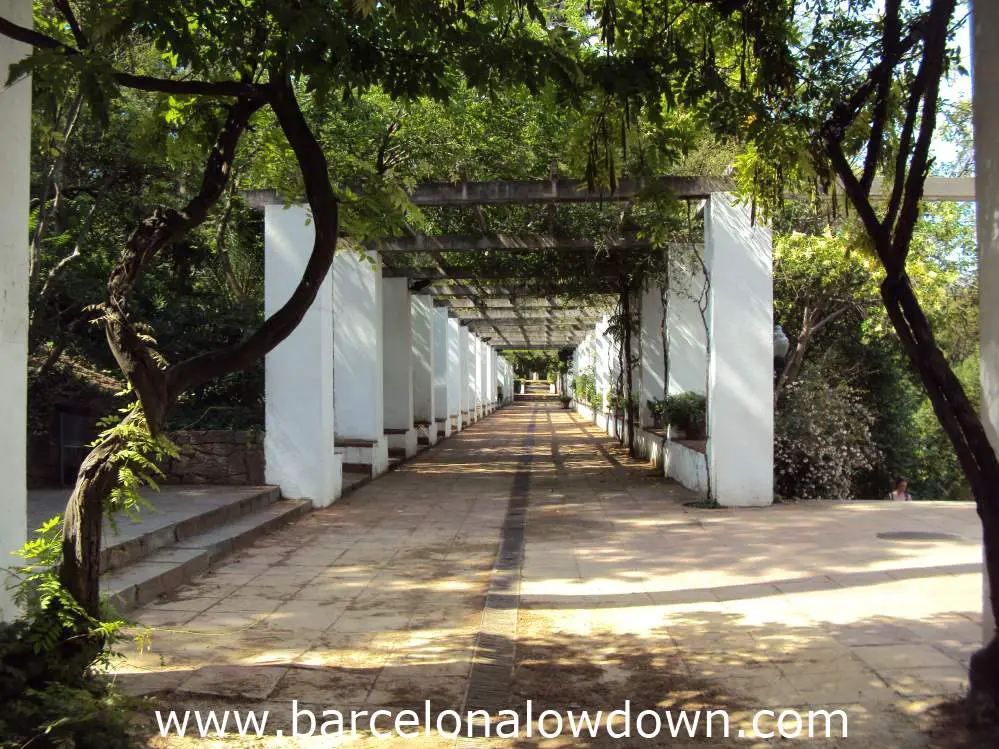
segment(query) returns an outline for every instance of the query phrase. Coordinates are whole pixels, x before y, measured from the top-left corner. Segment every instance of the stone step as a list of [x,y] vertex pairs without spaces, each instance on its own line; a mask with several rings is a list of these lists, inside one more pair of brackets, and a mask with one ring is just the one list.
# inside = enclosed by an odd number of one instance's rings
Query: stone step
[[230,521],[216,528],[192,535],[160,549],[128,567],[102,575],[101,589],[118,611],[123,612],[147,603],[189,581],[195,576],[209,570],[219,559],[250,544],[262,535],[307,513],[312,506],[307,500],[280,500]]
[[[164,547],[181,542],[219,527],[265,508],[281,498],[278,487],[263,486],[259,487],[233,487],[227,490],[232,494],[232,498],[211,496],[203,498],[193,497],[180,508],[173,502],[168,508],[157,506],[156,493],[147,496],[154,509],[142,511],[142,524],[131,532],[117,536],[112,533],[105,533],[105,545],[101,554],[101,571],[106,573],[135,564]],[[193,512],[185,511],[200,505],[204,508],[199,511]],[[118,521],[120,528],[129,522],[123,518]],[[190,487],[191,492],[196,491],[198,487]]]
[[369,477],[371,476],[371,463],[362,463],[344,462],[342,465],[342,470],[344,473],[359,474],[363,474]]

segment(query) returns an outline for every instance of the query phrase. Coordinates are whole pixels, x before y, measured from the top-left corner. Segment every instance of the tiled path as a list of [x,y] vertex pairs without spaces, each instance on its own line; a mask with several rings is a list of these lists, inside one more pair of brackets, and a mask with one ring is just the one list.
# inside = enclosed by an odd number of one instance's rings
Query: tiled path
[[[499,707],[522,709],[527,698],[539,709],[610,711],[632,701],[634,713],[647,708],[732,709],[734,734],[758,708],[845,708],[850,718],[849,738],[795,743],[828,747],[914,747],[934,745],[924,735],[926,706],[963,689],[965,659],[980,637],[980,545],[973,507],[946,503],[812,503],[751,510],[696,510],[684,507],[685,491],[628,462],[616,444],[574,414],[542,405],[509,406],[338,503],[273,534],[168,600],[140,610],[139,621],[154,628],[151,646],[120,666],[121,682],[135,692],[157,691],[160,709],[247,707],[272,710],[267,737],[245,746],[331,746],[331,739],[289,740],[291,699],[316,711],[417,707],[429,699],[436,708]],[[677,746],[689,744],[662,737],[658,740],[528,739],[464,739],[459,746]],[[379,740],[364,734],[348,745],[454,746],[445,738]],[[878,534],[915,531],[952,534],[944,540],[878,538]],[[174,738],[152,742],[159,747],[199,743]],[[734,745],[752,746],[782,743],[743,739]],[[698,746],[724,746],[715,738],[694,740]],[[508,536],[497,562],[501,534]]]

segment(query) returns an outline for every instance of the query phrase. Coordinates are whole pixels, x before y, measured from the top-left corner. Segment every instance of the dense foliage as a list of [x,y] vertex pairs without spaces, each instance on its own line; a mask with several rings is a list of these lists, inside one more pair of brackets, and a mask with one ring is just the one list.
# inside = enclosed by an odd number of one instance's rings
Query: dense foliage
[[[968,499],[971,493],[954,453],[896,339],[877,297],[878,269],[854,223],[846,217],[818,235],[793,232],[775,237],[774,266],[775,313],[793,344],[777,380],[775,473],[779,495],[798,498],[828,496],[879,498],[886,495],[896,478],[906,476],[916,499]],[[914,238],[909,271],[938,333],[940,344],[977,404],[978,383],[976,254],[972,215],[960,206],[944,204],[925,207],[925,217]],[[834,414],[848,403],[857,409],[856,427],[833,428],[803,414],[827,410]],[[858,435],[869,441],[870,451],[856,451]],[[815,383],[821,379],[830,390],[827,395]]]

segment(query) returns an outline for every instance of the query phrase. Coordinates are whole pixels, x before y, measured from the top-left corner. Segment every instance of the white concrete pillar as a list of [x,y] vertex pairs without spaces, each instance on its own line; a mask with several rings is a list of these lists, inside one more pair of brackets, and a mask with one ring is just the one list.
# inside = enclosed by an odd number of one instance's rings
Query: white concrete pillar
[[674,255],[671,271],[671,285],[669,303],[670,356],[669,393],[693,392],[704,395],[706,391],[707,367],[706,331],[700,311],[700,301],[705,289],[704,271],[698,256],[704,249],[692,248],[687,252],[679,251]]
[[[981,409],[984,427],[994,448],[999,446],[999,98],[996,93],[999,82],[999,5],[993,0],[972,0],[972,84],[975,142],[975,182],[977,201],[977,230],[980,253],[979,277],[980,289],[980,333],[982,401]],[[983,568],[983,643],[991,641],[996,628],[989,602],[988,580]]]
[[[26,457],[27,409],[26,398],[28,299],[28,238],[31,114],[31,79],[22,79],[10,87],[0,88],[0,169],[4,186],[4,196],[0,203],[0,363],[0,471],[4,484],[0,505],[4,519],[0,532],[0,569],[12,566],[10,553],[20,548],[26,540]],[[0,36],[0,87],[7,81],[9,66],[30,54],[30,47]],[[32,3],[28,0],[0,0],[0,15],[19,25],[30,27],[32,23]],[[0,571],[0,620],[14,619],[17,613],[7,587],[8,577]]]
[[469,333],[467,328],[461,324],[459,328],[459,381],[460,424],[461,428],[467,427],[471,422],[469,411],[468,377],[469,359],[468,353],[469,345]]
[[412,339],[413,343],[412,358],[413,380],[413,420],[418,432],[420,442],[429,445],[435,444],[437,440],[437,426],[435,420],[435,365],[434,328],[436,310],[431,297],[423,295],[415,295],[411,297],[412,321]]
[[489,395],[488,399],[491,405],[491,410],[495,410],[498,405],[498,391],[500,383],[498,368],[498,359],[497,352],[491,346],[488,348],[489,378]]
[[390,456],[409,457],[415,455],[418,445],[418,436],[414,423],[413,326],[411,297],[407,278],[385,278],[382,283],[383,325],[384,430]]
[[609,315],[604,315],[596,328],[595,349],[594,361],[596,368],[597,391],[603,395],[601,411],[606,409],[608,404],[608,397],[614,385],[617,353],[616,348],[616,343],[608,331],[609,323]]
[[507,380],[509,387],[508,402],[512,403],[515,400],[514,395],[514,381],[516,377],[512,362],[507,358],[506,363]]
[[432,430],[435,435],[435,439],[450,437],[452,427],[448,409],[447,387],[449,355],[448,346],[448,317],[446,308],[432,306],[431,320],[432,324],[433,370],[433,392],[434,396],[433,407]]
[[381,258],[376,253],[364,256],[352,251],[341,250],[335,256],[333,266],[334,340],[334,390],[337,409],[336,444],[343,457],[344,470],[368,472],[375,477],[388,469],[388,451],[384,430],[383,319]]
[[462,352],[463,348],[462,329],[458,320],[448,316],[447,323],[447,348],[448,352],[447,365],[447,409],[452,433],[460,431],[464,426],[464,421],[462,413],[462,398],[461,394],[463,378]]
[[473,385],[476,419],[480,419],[484,416],[485,398],[485,393],[484,380],[485,376],[484,363],[484,342],[477,336],[473,336],[473,347],[475,366],[475,372]]
[[463,366],[463,393],[462,408],[464,420],[468,423],[473,423],[478,420],[477,409],[476,388],[477,364],[476,337],[468,328],[463,326],[464,345],[463,350],[464,361]]
[[490,346],[486,342],[479,339],[479,349],[480,367],[479,388],[480,410],[483,416],[488,415],[491,399],[489,393],[489,368],[488,363]]
[[[341,495],[343,463],[334,451],[333,295],[331,275],[326,276],[313,303],[295,330],[265,357],[265,481],[279,487],[284,498],[310,499],[316,507],[326,507]],[[265,209],[264,231],[265,267],[264,314],[269,317],[284,305],[301,279],[313,246],[314,228],[309,221],[307,207],[268,205]]]
[[714,498],[724,506],[759,506],[772,504],[773,498],[773,324],[772,251],[770,231],[760,226],[751,224],[748,205],[736,203],[730,194],[714,193],[705,207],[705,261],[710,278],[710,297],[708,309],[710,352],[708,383],[708,469]]
[[641,326],[638,338],[640,351],[639,404],[640,426],[650,426],[653,422],[652,416],[647,404],[650,399],[663,399],[665,392],[665,382],[662,337],[663,308],[662,289],[658,284],[651,284],[642,291],[640,303],[640,316]]
[[503,397],[498,399],[498,406],[502,406],[506,401],[508,394],[506,380],[506,362],[497,352],[495,362],[498,388],[501,388],[503,392]]
[[495,386],[492,373],[491,361],[492,349],[488,342],[482,341],[482,348],[483,374],[482,396],[484,411],[485,414],[491,413],[493,404],[495,400]]

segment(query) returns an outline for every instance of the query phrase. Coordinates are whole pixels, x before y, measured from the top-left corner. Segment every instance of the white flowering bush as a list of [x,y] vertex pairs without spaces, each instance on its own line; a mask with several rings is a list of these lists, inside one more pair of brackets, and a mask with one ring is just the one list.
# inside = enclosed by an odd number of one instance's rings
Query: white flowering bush
[[787,388],[780,401],[775,417],[775,490],[781,497],[803,499],[853,499],[855,481],[862,474],[875,468],[882,456],[871,440],[871,429],[874,419],[857,392],[846,383],[832,381],[822,367],[812,367]]

